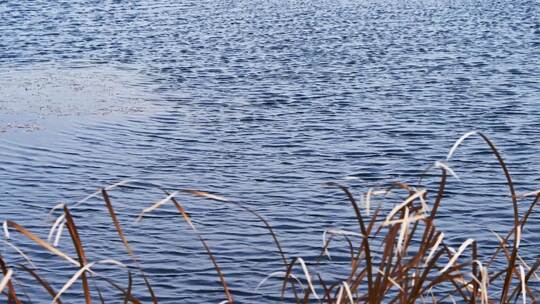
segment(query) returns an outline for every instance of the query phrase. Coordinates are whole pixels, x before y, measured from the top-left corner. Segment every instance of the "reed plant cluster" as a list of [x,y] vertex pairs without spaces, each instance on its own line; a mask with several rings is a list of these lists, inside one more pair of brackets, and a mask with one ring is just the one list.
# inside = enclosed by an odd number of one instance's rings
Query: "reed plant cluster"
[[[495,234],[499,244],[490,252],[480,252],[476,239],[467,239],[456,250],[450,246],[444,233],[436,228],[437,213],[444,200],[447,179],[456,173],[444,162],[437,162],[431,167],[440,170],[440,179],[433,193],[420,186],[396,182],[384,189],[368,190],[359,201],[346,186],[335,183],[325,185],[342,192],[350,204],[358,225],[356,231],[331,229],[324,232],[320,260],[329,257],[330,243],[338,237],[346,241],[349,260],[347,270],[340,279],[330,281],[313,267],[320,261],[307,261],[299,257],[288,257],[279,240],[278,233],[264,217],[255,211],[235,201],[203,191],[184,189],[172,192],[164,191],[164,197],[139,213],[138,220],[164,205],[173,205],[180,218],[184,220],[199,239],[213,265],[224,292],[223,303],[235,303],[235,297],[210,246],[191,220],[190,216],[176,198],[181,194],[193,195],[236,206],[258,218],[265,226],[275,245],[283,266],[261,280],[260,285],[279,278],[281,288],[277,291],[284,302],[303,303],[496,303],[536,303],[539,293],[532,281],[540,281],[537,271],[540,266],[540,255],[528,262],[522,257],[520,243],[525,226],[540,198],[540,191],[518,194],[503,158],[491,140],[481,132],[470,132],[461,137],[448,152],[448,161],[467,137],[477,136],[483,139],[497,160],[504,175],[509,193],[509,205],[513,210],[513,228],[504,235]],[[0,284],[2,303],[25,303],[14,278],[20,273],[27,272],[35,281],[35,287],[43,289],[50,297],[51,303],[62,303],[62,295],[79,281],[84,297],[79,303],[108,302],[98,287],[102,283],[118,291],[113,302],[142,303],[141,297],[149,298],[154,303],[159,303],[159,297],[152,287],[152,279],[143,270],[144,261],[139,259],[123,230],[109,195],[114,188],[123,186],[130,181],[125,181],[101,189],[74,205],[57,205],[53,211],[62,213],[54,220],[47,240],[41,238],[18,223],[7,220],[3,225],[6,246],[14,248],[26,261],[21,265],[11,265],[0,256],[0,268],[3,274]],[[127,265],[114,259],[92,261],[87,258],[84,241],[80,237],[71,209],[96,196],[101,196],[117,234],[132,262]],[[53,288],[34,266],[30,258],[13,243],[16,233],[28,238],[50,254],[73,265],[78,269],[60,289]],[[109,264],[125,269],[127,285],[94,270],[97,264]],[[397,193],[401,199],[392,209],[384,210],[379,206],[371,206],[373,196],[385,197],[390,193]],[[77,256],[71,256],[57,247],[60,234],[65,228],[68,232]],[[146,290],[144,295],[134,291],[133,276],[141,276]],[[501,257],[504,263],[493,263]],[[528,206],[523,210],[518,210],[518,206]]]

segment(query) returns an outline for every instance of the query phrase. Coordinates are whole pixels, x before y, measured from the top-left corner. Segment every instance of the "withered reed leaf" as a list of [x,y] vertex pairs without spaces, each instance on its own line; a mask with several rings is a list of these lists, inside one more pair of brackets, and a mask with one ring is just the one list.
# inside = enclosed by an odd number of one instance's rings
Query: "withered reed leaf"
[[288,262],[279,240],[277,236],[269,222],[261,215],[257,212],[248,207],[244,206],[244,205],[221,196],[198,190],[188,189],[183,189],[182,192],[188,193],[197,196],[202,197],[221,202],[223,202],[234,205],[252,214],[256,217],[262,222],[263,222],[273,239],[277,249],[282,259],[284,265],[287,269]]
[[[135,264],[144,279],[145,284],[154,304],[157,304],[158,302],[157,298],[150,283],[150,282],[142,268],[136,255],[135,254],[123,232],[120,222],[113,207],[112,202],[109,196],[106,188],[102,188],[101,192],[108,211],[111,218],[115,227],[115,229],[119,236],[128,254]],[[131,297],[131,290],[129,287],[125,297],[126,300]],[[131,279],[131,272],[128,273]]]
[[[87,264],[87,260],[84,249],[83,250],[82,242],[78,233],[77,228],[67,205],[64,205],[64,212],[66,219],[66,224],[78,256],[79,262],[81,269],[84,269],[86,264]],[[85,297],[86,304],[91,304],[92,300],[87,278],[84,270],[81,275],[82,284]]]
[[127,304],[129,300],[129,296],[131,295],[132,285],[132,274],[130,270],[128,273],[128,283],[127,292],[125,296],[124,297],[124,304]]
[[450,267],[452,267],[457,260],[466,248],[474,242],[476,240],[469,238],[459,247],[457,251],[448,262],[445,267],[443,267],[440,271],[439,269],[439,273],[443,273],[447,271]]
[[35,264],[32,261],[20,248],[9,242],[4,240],[2,240],[2,242],[15,250],[19,255],[25,259],[28,264],[29,264],[34,268],[36,268]]
[[13,275],[13,271],[12,269],[8,269],[6,273],[3,276],[2,280],[0,282],[0,293],[1,293],[11,279],[12,273]]
[[526,304],[527,300],[526,284],[525,273],[524,269],[522,265],[519,265],[520,274],[521,288],[521,292],[522,296],[523,304]]
[[154,203],[149,207],[144,209],[143,210],[138,216],[136,220],[137,222],[141,220],[143,216],[143,215],[156,209],[170,201],[171,201],[172,198],[178,194],[178,191],[175,191],[167,196],[167,197]]
[[453,155],[456,151],[458,147],[462,144],[464,140],[471,136],[478,134],[478,131],[470,131],[461,136],[453,145],[449,151],[446,159],[449,160],[451,159]]
[[6,223],[8,227],[13,228],[37,244],[46,249],[52,253],[56,255],[77,266],[79,266],[78,262],[69,256],[58,249],[54,247],[47,242],[41,239],[26,229],[22,226],[13,221],[7,220]]
[[384,225],[388,225],[388,222],[393,218],[395,214],[415,200],[422,196],[427,192],[424,188],[423,190],[417,191],[412,195],[410,196],[404,201],[403,202],[392,209],[387,216]]
[[196,234],[203,245],[208,255],[211,260],[218,275],[225,292],[228,302],[231,304],[234,302],[232,294],[226,282],[225,277],[220,268],[218,264],[207,243],[191,221],[189,216],[182,206],[181,206],[172,195],[171,199],[176,208]]
[[88,263],[81,267],[63,286],[56,294],[51,303],[52,304],[53,304],[59,299],[61,295],[67,291],[78,279],[85,276],[85,272],[90,271],[93,266],[97,264],[110,264],[126,268],[127,266],[120,262],[112,259],[106,259],[96,262],[94,262]]
[[444,233],[441,232],[438,237],[435,243],[430,250],[430,252],[427,258],[426,258],[424,266],[428,266],[427,265],[440,245],[444,238]]
[[[366,265],[366,273],[368,284],[368,292],[371,292],[373,287],[372,276],[372,266],[370,245],[368,240],[369,234],[368,234],[365,226],[364,221],[357,203],[354,197],[347,187],[345,187],[336,183],[326,183],[330,186],[335,186],[341,189],[346,195],[349,201],[353,207],[360,229],[361,234],[367,236],[367,237],[362,238],[362,247],[364,250],[364,254]],[[372,300],[370,298],[370,303]]]
[[[282,271],[277,271],[272,273],[267,276],[262,280],[259,283],[255,289],[255,291],[256,291],[267,281],[271,278],[276,277],[286,277],[287,275],[287,273]],[[305,286],[302,283],[298,277],[293,274],[290,274],[289,277],[296,281],[299,284],[303,291],[305,290]]]
[[[512,201],[512,204],[514,212],[514,225],[516,228],[519,224],[519,214],[516,191],[509,171],[501,155],[495,145],[487,136],[480,132],[472,131],[462,136],[454,145],[448,153],[447,160],[449,160],[459,145],[469,136],[477,134],[486,142],[497,159],[503,171],[506,178]],[[504,283],[501,294],[500,301],[506,303],[509,290],[511,286],[512,273],[515,266],[516,258],[518,252],[517,241],[515,241],[510,258],[508,261],[507,269]],[[517,234],[514,238],[517,239]]]
[[209,199],[218,201],[222,202],[226,202],[230,201],[226,198],[222,196],[217,195],[202,191],[198,190],[190,189],[183,189],[180,191],[187,193],[192,194],[196,196],[208,198]]
[[0,258],[0,270],[1,270],[4,277],[5,278],[1,281],[6,283],[5,284],[0,290],[0,293],[7,285],[8,289],[8,293],[7,291],[8,299],[8,303],[11,304],[21,304],[21,301],[18,299],[17,294],[15,291],[14,284],[12,283],[12,279],[13,273],[7,266],[2,257],[1,255]]
[[[53,236],[56,230],[62,222],[63,224],[66,216],[63,214],[61,214],[54,222],[49,232],[47,240],[49,241],[47,242],[51,242]],[[64,205],[65,204],[61,204],[62,209]]]
[[[35,270],[31,269],[24,265],[21,265],[21,268],[27,272],[33,277],[34,277],[37,282],[46,290],[49,295],[53,298],[55,297],[56,293],[54,290],[47,281],[36,273]],[[56,303],[57,304],[62,304],[62,303],[59,298],[58,300],[57,298]]]

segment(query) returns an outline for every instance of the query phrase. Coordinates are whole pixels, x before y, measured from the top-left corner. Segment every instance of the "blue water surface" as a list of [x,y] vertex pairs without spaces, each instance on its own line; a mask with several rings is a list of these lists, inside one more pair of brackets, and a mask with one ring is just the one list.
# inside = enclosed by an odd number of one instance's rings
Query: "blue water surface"
[[[289,257],[300,256],[313,263],[320,251],[323,231],[329,227],[356,230],[354,215],[346,199],[338,190],[321,186],[330,180],[349,185],[358,197],[371,187],[381,187],[397,180],[414,184],[427,166],[444,158],[455,140],[469,130],[480,130],[492,138],[510,167],[519,194],[540,189],[540,15],[538,2],[529,0],[355,1],[350,0],[108,1],[0,1],[0,74],[6,84],[9,75],[21,75],[27,82],[12,90],[31,91],[25,101],[0,95],[0,220],[13,219],[46,239],[51,220],[44,220],[48,211],[59,202],[74,203],[99,188],[126,179],[136,180],[130,187],[111,190],[111,198],[128,236],[162,303],[217,303],[225,299],[214,269],[196,235],[169,204],[136,223],[139,212],[167,195],[159,189],[195,188],[222,195],[260,212],[273,225]],[[282,270],[280,258],[263,224],[249,213],[228,204],[182,195],[178,197],[217,257],[236,299],[242,303],[276,302],[281,285],[271,280],[258,290],[254,289],[267,274]],[[497,242],[490,230],[507,231],[513,220],[510,199],[502,172],[485,144],[477,137],[468,138],[449,163],[461,179],[450,178],[447,193],[437,222],[455,247],[468,237],[476,238],[487,253]],[[130,263],[102,201],[97,197],[72,210],[91,260],[113,258]],[[77,271],[12,231],[12,242],[24,249],[57,290]],[[43,82],[73,91],[83,76],[119,94],[99,95],[104,101],[95,105],[90,91],[83,99],[67,100],[51,110],[46,106],[69,94],[51,93],[50,99],[39,99]],[[524,258],[531,261],[539,257],[540,218],[533,214],[523,234]],[[23,290],[36,304],[52,300],[32,281],[20,273]],[[337,278],[347,266],[345,241],[332,246],[337,260],[328,271]],[[112,266],[95,266],[125,286],[128,278]],[[63,297],[67,303],[76,303],[81,294],[79,282]],[[25,262],[6,245],[1,254],[12,264]],[[66,230],[58,248],[74,253]],[[135,278],[137,294],[147,300],[141,278]],[[426,185],[435,186],[439,171],[430,171]],[[97,279],[103,293],[110,296],[118,293]],[[147,105],[140,111],[132,111],[131,105],[142,99]],[[396,198],[385,201],[385,208],[401,202]],[[522,210],[528,207],[530,199],[519,202]],[[47,82],[43,75],[62,79]],[[90,81],[82,80],[81,91]],[[13,77],[10,84],[22,82]]]

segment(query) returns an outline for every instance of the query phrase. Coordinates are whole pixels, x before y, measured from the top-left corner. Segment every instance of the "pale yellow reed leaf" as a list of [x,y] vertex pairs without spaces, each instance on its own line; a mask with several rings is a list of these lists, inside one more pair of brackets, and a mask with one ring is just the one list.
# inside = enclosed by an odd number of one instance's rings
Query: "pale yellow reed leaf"
[[369,188],[367,193],[366,194],[365,203],[366,213],[368,217],[370,214],[371,198],[373,191],[373,189],[371,188]]
[[53,246],[58,247],[61,236],[66,223],[64,220],[60,225],[57,230],[57,233],[54,241]]
[[428,256],[426,259],[424,266],[428,267],[427,266],[427,265],[435,253],[439,246],[443,240],[444,236],[444,233],[441,232],[435,243],[432,247]]
[[403,223],[401,225],[400,233],[399,233],[396,250],[398,254],[402,255],[402,247],[405,235],[406,235],[408,229],[409,223],[409,208],[405,206],[405,211],[403,219]]
[[7,241],[3,240],[1,241],[12,248],[20,255],[35,269],[36,267],[35,265],[27,255],[19,248],[13,244]]
[[[403,292],[403,290],[401,286],[392,278],[389,276],[387,277],[388,279],[392,284],[393,285],[399,289]],[[386,274],[380,269],[378,269],[378,272],[383,275]],[[415,274],[416,273],[413,273],[413,277]],[[413,281],[414,283],[414,280]]]
[[423,196],[425,194],[426,190],[424,188],[423,190],[415,192],[415,193],[407,198],[404,202],[393,208],[386,218],[385,223],[385,224],[390,221],[395,214],[410,203],[421,196]]
[[449,152],[447,156],[447,161],[450,160],[453,155],[457,149],[461,144],[464,140],[473,135],[479,134],[478,133],[478,131],[473,131],[466,133],[457,140],[449,151]]
[[460,180],[460,179],[453,169],[447,164],[444,163],[440,161],[436,161],[434,165],[435,168],[443,169],[444,170],[452,176],[458,180]]
[[335,304],[336,303],[341,303],[343,295],[344,289],[344,287],[342,286],[340,286],[339,290],[336,300]]
[[527,300],[526,289],[526,284],[525,273],[524,269],[522,265],[519,265],[520,272],[521,288],[522,298],[523,304],[526,304]]
[[343,284],[345,290],[350,302],[348,303],[352,304],[355,304],[351,290],[348,283],[344,281]]
[[[413,223],[417,221],[422,220],[427,218],[427,216],[423,214],[419,214],[421,215],[416,215],[412,217],[409,216],[408,221],[409,223]],[[404,223],[405,220],[403,219],[399,219],[397,220],[393,220],[386,222],[383,223],[382,226],[390,226],[392,225]]]
[[84,272],[88,271],[92,273],[91,268],[92,267],[96,264],[111,264],[126,268],[127,266],[124,264],[116,260],[110,259],[107,259],[96,262],[89,263],[79,269],[64,285],[57,293],[51,303],[51,304],[55,304],[62,294],[66,292],[78,279],[78,278],[82,276]]
[[476,240],[469,238],[459,247],[457,252],[456,252],[447,264],[443,269],[439,271],[439,273],[443,273],[453,266],[453,265],[466,248],[470,245]]
[[306,282],[307,280],[308,285],[316,299],[320,300],[320,298],[317,293],[312,283],[311,276],[309,273],[309,272],[304,260],[302,258],[298,258],[299,263],[300,263],[306,277]]
[[4,221],[2,227],[3,225],[3,230],[4,236],[7,240],[8,239],[10,238],[9,230],[7,225],[7,221]]
[[58,227],[61,223],[65,223],[65,213],[64,213],[58,217],[53,224],[49,232],[47,240],[49,241],[47,242],[51,242],[54,233]]
[[230,200],[222,196],[217,195],[202,191],[190,189],[184,189],[181,191],[185,192],[198,196],[205,197],[213,200],[227,202]]
[[[278,271],[272,273],[267,276],[259,283],[255,289],[256,292],[268,279],[269,279],[273,277],[284,277],[288,274],[287,273],[282,271]],[[293,279],[299,284],[303,291],[305,290],[305,287],[299,279],[298,277],[291,273],[288,275]]]
[[12,276],[13,272],[12,269],[8,269],[8,270],[4,276],[2,280],[1,282],[0,280],[0,293],[1,293],[10,280]]
[[154,203],[149,207],[144,209],[143,210],[138,216],[136,220],[136,222],[139,222],[142,218],[144,214],[152,211],[158,208],[164,204],[165,204],[171,200],[171,198],[175,197],[178,193],[178,191],[175,191],[167,196],[167,197]]

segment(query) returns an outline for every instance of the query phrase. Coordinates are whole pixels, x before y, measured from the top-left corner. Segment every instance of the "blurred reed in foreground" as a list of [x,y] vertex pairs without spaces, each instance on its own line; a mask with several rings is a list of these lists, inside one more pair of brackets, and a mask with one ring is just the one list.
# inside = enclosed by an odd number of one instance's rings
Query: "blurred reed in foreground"
[[[173,204],[179,216],[188,224],[200,241],[213,265],[224,291],[224,303],[234,303],[234,292],[230,290],[226,278],[208,244],[192,222],[190,216],[176,198],[182,194],[193,195],[237,206],[258,218],[265,226],[274,242],[284,267],[262,279],[259,286],[271,278],[279,277],[282,281],[280,291],[283,301],[299,303],[413,303],[417,302],[504,303],[522,302],[536,303],[537,290],[530,284],[531,280],[540,280],[536,273],[540,265],[540,257],[526,262],[520,255],[520,242],[523,229],[540,198],[540,191],[518,195],[506,165],[494,144],[481,132],[470,132],[461,137],[449,151],[448,161],[466,138],[474,135],[482,138],[498,161],[506,180],[514,215],[513,228],[504,235],[495,234],[499,245],[491,252],[480,252],[476,240],[468,239],[456,250],[448,245],[444,234],[435,227],[437,212],[443,200],[448,176],[456,174],[443,162],[436,162],[433,167],[440,169],[441,174],[437,189],[432,195],[427,189],[402,183],[395,183],[389,188],[367,191],[360,204],[348,188],[336,183],[326,184],[344,193],[350,203],[358,224],[358,231],[331,229],[325,231],[319,260],[326,256],[330,259],[329,244],[337,237],[343,237],[348,245],[349,267],[341,279],[330,282],[323,279],[324,275],[312,269],[319,261],[306,261],[300,257],[288,258],[273,228],[259,213],[237,202],[202,191],[187,189],[170,192],[164,191],[164,198],[141,211],[136,221],[166,204]],[[153,290],[150,277],[144,272],[140,261],[124,233],[108,193],[115,188],[130,183],[126,181],[101,189],[71,206],[60,204],[51,211],[62,210],[61,214],[53,223],[47,240],[42,239],[19,224],[8,220],[3,225],[6,245],[16,250],[26,262],[19,265],[9,265],[0,255],[0,268],[3,274],[0,284],[1,295],[9,303],[26,303],[14,279],[20,273],[26,272],[49,295],[52,303],[61,303],[62,295],[80,280],[85,303],[90,303],[97,297],[102,304],[107,302],[96,281],[118,291],[114,301],[121,300],[125,303],[141,303],[140,297],[151,298],[153,303],[158,303],[159,297]],[[70,210],[95,196],[101,196],[120,240],[132,262],[129,266],[114,259],[89,261],[85,252],[84,244]],[[14,232],[18,232],[58,258],[74,265],[78,270],[59,290],[55,290],[38,272],[30,257],[8,240]],[[385,196],[391,192],[399,194],[403,200],[392,209],[384,211],[379,207],[371,208],[372,196]],[[98,264],[109,264],[125,270],[127,283],[123,285],[93,269]],[[67,229],[77,256],[73,257],[57,248],[63,229]],[[146,291],[144,295],[133,293],[133,276],[140,276],[144,282]],[[519,213],[518,202],[528,204],[527,211]],[[502,255],[505,263],[495,265],[494,260]]]

